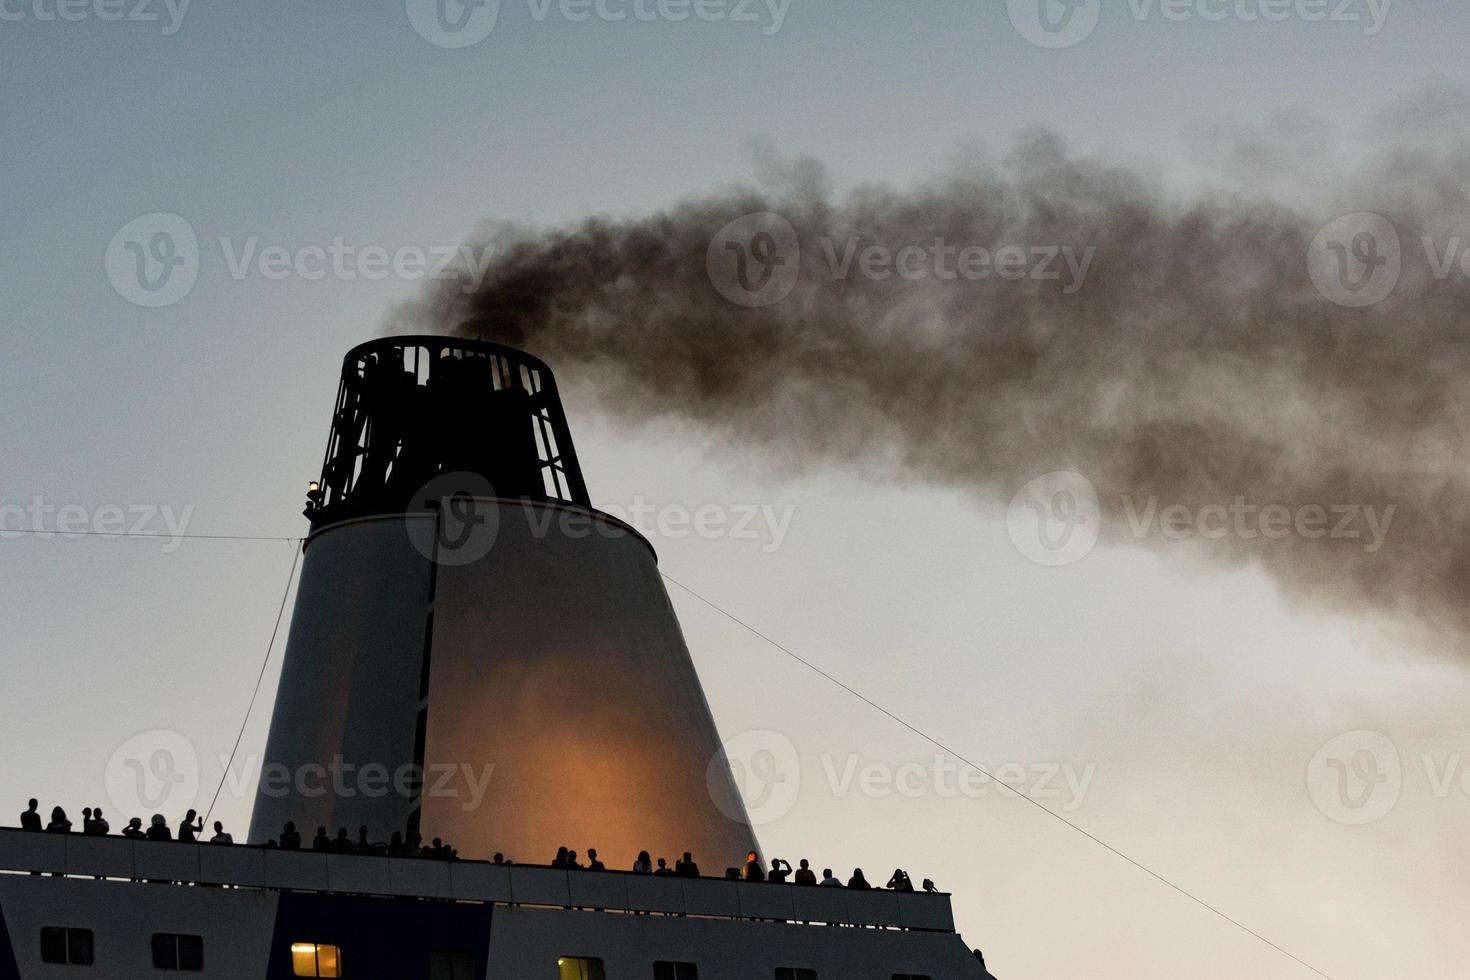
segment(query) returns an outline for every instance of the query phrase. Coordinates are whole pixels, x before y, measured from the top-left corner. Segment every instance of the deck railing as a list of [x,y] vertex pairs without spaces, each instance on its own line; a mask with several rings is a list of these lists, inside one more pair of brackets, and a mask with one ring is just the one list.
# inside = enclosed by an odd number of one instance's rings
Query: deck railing
[[480,862],[352,855],[243,846],[135,841],[119,837],[51,834],[0,829],[0,873],[40,873],[92,878],[185,883],[258,889],[323,892],[733,919],[820,923],[953,933],[955,929],[949,895],[745,882],[710,878],[694,879],[610,871],[569,871],[526,865],[498,865]]

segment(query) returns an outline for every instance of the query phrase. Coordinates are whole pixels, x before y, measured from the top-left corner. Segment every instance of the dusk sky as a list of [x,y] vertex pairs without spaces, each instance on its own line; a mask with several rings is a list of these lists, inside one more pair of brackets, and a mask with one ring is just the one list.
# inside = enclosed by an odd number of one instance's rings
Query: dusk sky
[[[196,803],[207,809],[245,717],[293,560],[293,541],[172,539],[172,534],[301,538],[305,484],[318,476],[344,352],[383,333],[427,283],[391,256],[479,247],[486,221],[558,229],[596,213],[629,220],[755,179],[767,155],[821,161],[837,195],[870,183],[912,189],[983,147],[1002,155],[1020,133],[1046,126],[1078,154],[1137,172],[1177,203],[1214,192],[1300,205],[1322,222],[1378,206],[1372,194],[1355,206],[1352,181],[1319,213],[1314,177],[1354,173],[1391,128],[1468,145],[1466,123],[1463,50],[1470,19],[1460,5],[1381,1],[1083,2],[1071,33],[1038,33],[1022,0],[860,4],[791,0],[706,5],[680,20],[651,0],[582,5],[506,0],[481,40],[440,31],[432,3],[182,3],[82,3],[58,17],[55,0],[0,0],[0,199],[5,357],[0,363],[0,578],[6,641],[0,684],[0,813],[98,804],[121,826],[105,773],[114,754],[142,733],[175,732],[199,759]],[[1090,552],[1051,566],[1026,545],[1021,478],[978,490],[831,453],[807,466],[696,418],[638,421],[607,407],[597,370],[581,364],[558,372],[593,503],[637,522],[658,550],[663,572],[952,749],[942,751],[673,585],[669,588],[720,732],[733,749],[794,756],[775,797],[749,801],[765,853],[883,880],[897,865],[954,893],[960,930],[1000,978],[1299,978],[1358,977],[1463,977],[1470,947],[1461,911],[1470,883],[1470,666],[1463,638],[1372,601],[1377,565],[1353,566],[1354,591],[1272,572],[1269,559],[1215,562],[1209,540],[1128,542],[1116,526]],[[250,767],[263,753],[285,625],[213,816],[243,837],[251,813]],[[1257,938],[1025,801],[966,776],[956,755],[1006,774],[1044,806],[1264,938]],[[155,534],[126,540],[9,534],[18,527],[51,531],[65,506],[80,528]],[[1463,436],[1464,405],[1413,404],[1427,431]],[[189,275],[150,291],[129,269],[177,257]],[[390,257],[382,275],[329,255],[373,248]],[[1465,527],[1466,500],[1444,495],[1445,533]],[[198,254],[151,251],[162,228]]]

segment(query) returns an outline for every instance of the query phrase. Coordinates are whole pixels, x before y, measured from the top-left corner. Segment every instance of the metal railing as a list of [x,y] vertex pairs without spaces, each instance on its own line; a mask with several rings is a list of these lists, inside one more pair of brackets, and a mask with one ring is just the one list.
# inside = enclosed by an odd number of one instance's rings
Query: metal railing
[[93,878],[428,899],[730,919],[831,924],[953,933],[953,915],[949,895],[746,882],[708,878],[695,879],[611,871],[569,871],[536,866],[295,851],[249,846],[152,842],[71,834],[52,834],[0,829],[0,873],[37,873]]

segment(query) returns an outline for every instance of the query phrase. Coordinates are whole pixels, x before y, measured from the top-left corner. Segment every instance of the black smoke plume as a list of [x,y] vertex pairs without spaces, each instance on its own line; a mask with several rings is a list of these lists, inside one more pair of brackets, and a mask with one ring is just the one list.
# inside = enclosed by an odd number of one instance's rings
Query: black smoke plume
[[[605,408],[630,420],[675,416],[795,465],[852,465],[892,477],[962,488],[1003,503],[1032,477],[1074,469],[1097,487],[1105,540],[1134,541],[1129,509],[1206,504],[1324,508],[1331,529],[1345,507],[1395,508],[1381,547],[1370,551],[1366,522],[1357,517],[1359,536],[1189,537],[1199,552],[1219,561],[1260,563],[1287,591],[1360,613],[1392,615],[1430,627],[1439,646],[1470,649],[1470,485],[1463,460],[1470,409],[1470,279],[1460,265],[1435,269],[1470,240],[1470,126],[1465,92],[1443,88],[1391,107],[1350,155],[1306,115],[1282,113],[1265,126],[1222,125],[1195,134],[1196,152],[1217,171],[1208,189],[1172,194],[1150,170],[1077,156],[1048,131],[1028,132],[999,158],[971,152],[945,176],[909,189],[870,185],[838,195],[818,163],[765,163],[759,180],[637,218],[596,217],[553,231],[487,227],[496,256],[478,286],[442,282],[393,324],[507,342],[536,352],[563,374],[595,382]],[[1314,238],[1338,216],[1375,211],[1397,231],[1403,268],[1392,294],[1371,306],[1350,306],[1393,243],[1349,233],[1315,253],[1348,275],[1324,294],[1308,272]],[[937,239],[950,246],[1026,249],[1025,276],[939,276],[956,265],[908,255],[908,278],[859,265],[861,248],[931,247]],[[1034,265],[1053,248],[1094,255],[1081,279],[1059,255],[1039,276]],[[747,219],[733,247],[721,231],[745,214],[776,213],[796,231],[799,257],[776,218]],[[1154,524],[1150,544],[1174,547]]]

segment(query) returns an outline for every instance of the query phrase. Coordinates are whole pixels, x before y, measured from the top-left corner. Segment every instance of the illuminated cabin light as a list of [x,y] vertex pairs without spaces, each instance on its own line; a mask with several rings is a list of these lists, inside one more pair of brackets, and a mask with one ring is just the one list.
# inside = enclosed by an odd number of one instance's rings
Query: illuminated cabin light
[[341,978],[341,949],[334,945],[311,943],[292,943],[291,948],[293,975],[301,977]]
[[593,958],[567,957],[560,957],[558,961],[559,980],[605,980],[605,974],[602,960]]

